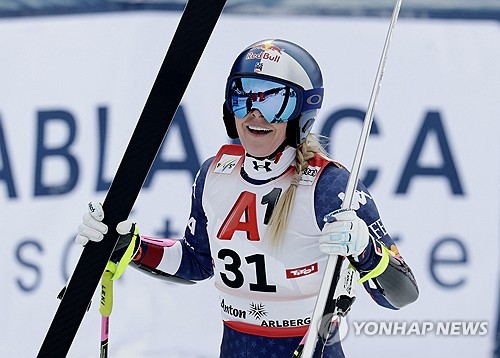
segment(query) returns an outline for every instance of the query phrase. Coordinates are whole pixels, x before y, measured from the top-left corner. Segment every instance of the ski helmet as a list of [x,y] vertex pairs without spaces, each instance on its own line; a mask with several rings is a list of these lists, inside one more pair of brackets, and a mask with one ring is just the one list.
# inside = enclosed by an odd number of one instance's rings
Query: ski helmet
[[238,138],[234,116],[243,117],[253,109],[259,109],[269,123],[287,122],[287,144],[293,147],[297,147],[304,142],[312,127],[323,100],[323,80],[319,66],[312,56],[303,48],[289,41],[278,39],[267,39],[255,43],[243,50],[234,62],[227,80],[223,113],[223,117],[228,136],[233,139]]

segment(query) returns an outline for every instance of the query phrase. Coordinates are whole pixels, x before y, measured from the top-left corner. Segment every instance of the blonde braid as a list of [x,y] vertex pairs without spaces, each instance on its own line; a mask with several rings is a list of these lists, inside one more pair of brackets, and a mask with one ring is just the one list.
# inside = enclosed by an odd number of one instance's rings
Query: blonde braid
[[295,194],[303,172],[308,167],[309,163],[308,161],[312,159],[317,152],[327,157],[327,153],[313,134],[309,134],[307,137],[305,142],[296,150],[295,165],[295,172],[291,184],[287,190],[283,193],[274,209],[267,228],[266,235],[268,236],[271,247],[275,248],[279,247],[284,238],[284,234],[288,225],[289,217],[295,197]]

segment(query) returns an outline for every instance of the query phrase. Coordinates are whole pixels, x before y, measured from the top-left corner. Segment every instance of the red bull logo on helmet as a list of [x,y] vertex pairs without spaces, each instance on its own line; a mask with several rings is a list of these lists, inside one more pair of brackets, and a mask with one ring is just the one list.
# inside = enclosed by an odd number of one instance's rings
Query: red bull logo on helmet
[[253,52],[249,52],[246,57],[245,59],[248,60],[258,59],[271,61],[275,62],[279,62],[281,56],[277,54],[275,55],[271,55],[270,53],[266,52],[255,53]]
[[281,54],[283,50],[276,46],[270,43],[265,43],[267,44],[259,44],[254,47],[254,49],[260,49],[266,51],[275,51]]
[[[280,59],[283,52],[283,50],[276,46],[270,43],[264,44],[259,44],[253,47],[251,51],[246,55],[246,60],[251,60],[258,59],[271,61],[275,62],[279,62]],[[262,50],[259,52],[254,52],[254,50]],[[272,52],[278,52],[273,54]]]

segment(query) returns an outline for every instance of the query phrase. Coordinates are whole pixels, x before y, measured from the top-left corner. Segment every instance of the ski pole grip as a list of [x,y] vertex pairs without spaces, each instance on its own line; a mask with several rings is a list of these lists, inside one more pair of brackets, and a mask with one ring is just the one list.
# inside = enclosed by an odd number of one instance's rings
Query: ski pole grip
[[113,301],[113,283],[112,279],[114,275],[114,268],[116,267],[114,263],[109,262],[102,276],[101,283],[101,293],[100,306],[99,311],[101,315],[105,317],[109,317],[112,311]]

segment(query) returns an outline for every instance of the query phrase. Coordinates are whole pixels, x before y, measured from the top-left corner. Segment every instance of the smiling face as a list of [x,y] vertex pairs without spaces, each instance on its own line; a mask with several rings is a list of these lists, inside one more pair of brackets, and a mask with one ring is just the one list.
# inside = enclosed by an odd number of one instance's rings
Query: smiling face
[[247,153],[255,157],[266,157],[274,153],[279,146],[285,141],[287,123],[270,124],[262,115],[259,110],[253,110],[242,118],[235,116],[236,129],[240,140]]

